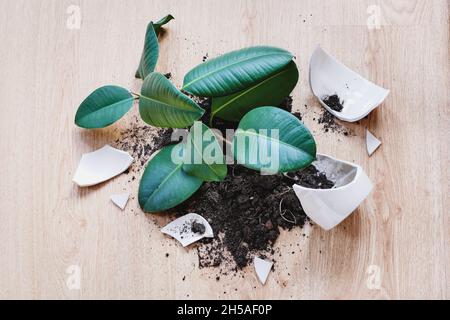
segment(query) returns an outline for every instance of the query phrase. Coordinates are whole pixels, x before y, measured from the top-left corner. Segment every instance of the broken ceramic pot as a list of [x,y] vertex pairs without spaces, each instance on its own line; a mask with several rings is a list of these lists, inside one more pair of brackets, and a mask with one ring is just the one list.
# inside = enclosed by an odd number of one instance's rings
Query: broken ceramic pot
[[254,265],[257,276],[261,283],[264,285],[272,268],[273,264],[273,262],[269,261],[267,261],[258,257],[254,257]]
[[[310,85],[314,95],[318,98],[323,107],[337,118],[344,121],[353,122],[357,121],[363,118],[382,103],[389,93],[389,90],[383,88],[369,81],[347,67],[328,54],[318,46],[310,59],[310,66],[309,75]],[[339,112],[334,110],[327,105],[323,100],[331,95],[337,95],[343,105],[343,109]]]
[[185,247],[205,237],[210,238],[214,237],[213,231],[208,221],[201,216],[195,213],[189,213],[173,221],[161,229],[161,232],[170,236],[177,240]]
[[315,189],[307,188],[296,184],[292,187],[300,201],[302,207],[308,217],[325,230],[331,229],[340,223],[352,213],[370,193],[373,187],[371,181],[361,167],[352,163],[336,159],[330,156],[318,154],[315,161],[311,164],[316,167],[319,172],[325,173],[328,179],[334,182],[334,187],[330,189]]
[[114,148],[106,144],[104,147],[93,152],[84,154],[82,156],[80,162],[73,179],[74,182],[81,187],[86,187],[95,185],[108,180],[126,171],[132,163],[133,159],[128,153]]
[[366,146],[369,157],[370,156],[376,151],[381,144],[381,141],[374,136],[367,128],[366,131]]
[[130,194],[128,193],[123,193],[121,194],[115,194],[110,197],[111,201],[118,207],[122,210],[124,210],[127,203],[129,199]]

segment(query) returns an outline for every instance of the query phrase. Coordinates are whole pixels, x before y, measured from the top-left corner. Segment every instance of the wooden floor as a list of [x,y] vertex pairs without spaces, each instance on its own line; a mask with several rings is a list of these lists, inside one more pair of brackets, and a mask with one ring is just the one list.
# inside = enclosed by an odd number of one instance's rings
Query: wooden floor
[[[389,1],[367,0],[244,1],[54,0],[1,0],[0,5],[0,123],[1,127],[0,151],[0,298],[66,299],[117,298],[168,298],[348,299],[450,298],[449,145],[449,35],[448,4],[446,0]],[[159,232],[154,220],[138,210],[137,200],[132,200],[123,213],[108,200],[111,194],[126,189],[136,196],[138,180],[128,184],[128,177],[123,175],[100,186],[81,190],[72,183],[72,177],[81,155],[114,141],[119,131],[128,127],[132,113],[110,128],[89,133],[73,125],[77,105],[94,89],[104,84],[117,84],[138,92],[141,83],[134,74],[140,56],[145,28],[149,20],[158,19],[168,12],[176,17],[162,41],[158,71],[172,73],[174,82],[179,87],[186,72],[200,62],[207,52],[210,57],[245,46],[267,44],[283,47],[293,52],[300,69],[300,82],[294,92],[294,107],[303,113],[305,122],[315,133],[319,151],[361,164],[375,184],[375,190],[353,215],[332,231],[326,232],[316,226],[282,234],[276,245],[282,254],[265,287],[259,284],[251,267],[243,271],[244,277],[224,276],[216,282],[216,269],[199,269],[196,249],[186,250]],[[392,90],[384,104],[359,124],[348,125],[356,134],[348,137],[335,133],[324,133],[315,119],[322,109],[312,96],[308,82],[308,59],[318,44],[347,65],[371,80]],[[384,142],[370,159],[366,153],[364,139],[365,126]],[[75,22],[78,7],[82,18],[79,29]],[[379,16],[379,29],[369,28]]]

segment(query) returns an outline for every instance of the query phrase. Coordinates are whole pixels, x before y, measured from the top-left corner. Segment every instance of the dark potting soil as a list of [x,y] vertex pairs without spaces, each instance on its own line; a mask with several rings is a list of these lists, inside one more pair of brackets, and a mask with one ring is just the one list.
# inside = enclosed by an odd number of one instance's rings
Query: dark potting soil
[[338,95],[337,94],[333,94],[335,95],[327,96],[323,97],[322,100],[328,107],[335,111],[340,112],[342,111],[343,107],[343,101],[341,104],[341,101]]
[[202,235],[205,233],[206,228],[204,224],[194,221],[193,221],[191,226],[191,230],[192,232],[197,234]]
[[280,229],[291,229],[295,227],[303,227],[307,219],[298,199],[292,189],[292,184],[295,183],[309,187],[323,189],[333,187],[333,182],[329,181],[323,173],[319,173],[312,165],[301,171],[290,174],[286,176],[282,174],[267,176],[239,165],[229,165],[229,175],[221,182],[206,182],[189,200],[169,211],[181,215],[192,212],[202,215],[210,224],[216,236],[212,239],[203,239],[197,248],[200,267],[214,267],[221,266],[229,270],[243,268],[251,262],[253,254],[269,255],[274,253],[273,246],[280,233]]

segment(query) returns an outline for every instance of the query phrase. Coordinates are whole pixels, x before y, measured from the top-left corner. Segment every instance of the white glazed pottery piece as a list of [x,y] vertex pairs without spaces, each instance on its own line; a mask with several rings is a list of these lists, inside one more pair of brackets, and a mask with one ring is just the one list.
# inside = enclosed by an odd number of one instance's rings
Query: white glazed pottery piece
[[73,182],[82,187],[92,186],[108,180],[126,171],[131,164],[133,159],[128,153],[114,148],[106,144],[104,147],[93,152],[84,154],[82,156],[78,167],[73,178]]
[[381,144],[381,141],[374,136],[371,132],[366,129],[366,144],[368,155],[371,156]]
[[[214,237],[213,231],[209,223],[201,216],[195,213],[189,213],[173,221],[161,229],[161,232],[170,236],[177,240],[185,247],[205,237],[211,238]],[[202,234],[194,233],[191,229],[193,222],[202,223],[205,227],[205,232]]]
[[124,210],[127,203],[129,199],[130,194],[128,193],[125,193],[121,194],[115,194],[111,196],[111,201],[122,210]]
[[263,285],[265,284],[269,274],[272,268],[273,264],[272,262],[264,260],[258,257],[254,257],[254,263],[255,271],[258,277],[258,278]]
[[[389,90],[383,88],[369,81],[347,67],[328,54],[318,46],[310,59],[310,66],[309,75],[310,85],[314,95],[318,98],[322,106],[328,111],[340,120],[351,122],[357,121],[363,118],[382,103],[389,93]],[[343,109],[339,112],[332,110],[321,100],[336,93],[343,104]]]
[[373,187],[372,183],[366,174],[360,166],[325,155],[317,154],[317,160],[312,163],[318,170],[325,173],[328,179],[334,182],[335,186],[330,189],[314,189],[308,188],[295,184],[293,188],[307,216],[324,229],[329,230],[336,226],[351,214],[369,194]]

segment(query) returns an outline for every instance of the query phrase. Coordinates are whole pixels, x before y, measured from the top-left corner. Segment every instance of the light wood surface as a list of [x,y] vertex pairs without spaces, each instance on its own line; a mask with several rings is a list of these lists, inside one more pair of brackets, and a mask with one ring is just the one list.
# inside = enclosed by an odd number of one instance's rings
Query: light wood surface
[[[43,0],[1,0],[0,5],[0,98],[1,104],[0,175],[0,298],[66,299],[93,298],[201,298],[224,299],[233,298],[292,299],[449,298],[450,289],[449,158],[449,39],[448,2],[439,0],[397,1],[317,1],[255,1]],[[73,120],[78,104],[94,89],[105,84],[117,84],[138,92],[141,82],[133,77],[140,56],[145,28],[149,20],[158,19],[168,12],[176,17],[161,43],[161,54],[157,69],[162,72],[172,72],[174,82],[179,86],[185,73],[200,62],[207,52],[210,57],[245,46],[267,44],[286,48],[295,54],[300,70],[300,82],[294,92],[294,107],[305,114],[305,122],[315,133],[319,151],[361,164],[375,184],[375,190],[353,215],[332,231],[326,232],[315,226],[282,234],[277,243],[282,255],[264,287],[259,284],[251,266],[243,271],[244,277],[223,276],[215,281],[216,269],[198,269],[196,250],[186,250],[159,232],[157,221],[139,210],[134,198],[123,213],[109,201],[110,194],[126,189],[136,196],[138,180],[128,183],[129,176],[123,175],[97,187],[81,189],[72,184],[72,176],[82,154],[114,141],[119,131],[130,126],[133,112],[110,128],[89,132],[75,127]],[[321,110],[311,93],[308,82],[308,59],[318,44],[365,77],[392,91],[384,104],[359,124],[348,125],[355,133],[354,137],[324,132],[314,119]],[[365,126],[383,141],[382,147],[370,158],[366,155],[364,138]],[[81,29],[67,29],[67,8],[71,5],[80,6],[82,19]],[[81,266],[81,290],[71,290],[66,284],[70,265]],[[380,29],[369,29],[366,24],[374,5],[382,12]],[[382,285],[376,285],[377,275]]]

